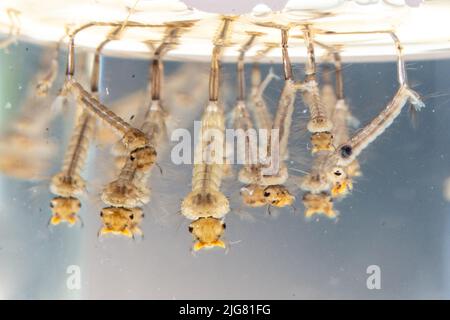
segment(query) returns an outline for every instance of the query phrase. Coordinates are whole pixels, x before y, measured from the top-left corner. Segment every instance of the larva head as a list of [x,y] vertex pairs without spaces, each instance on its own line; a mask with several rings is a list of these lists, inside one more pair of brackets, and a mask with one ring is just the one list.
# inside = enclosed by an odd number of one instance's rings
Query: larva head
[[50,203],[50,207],[52,212],[52,216],[50,222],[53,225],[58,225],[62,222],[66,222],[70,225],[74,225],[79,219],[77,213],[81,207],[81,203],[78,198],[70,197],[54,197]]
[[312,153],[315,153],[319,151],[332,151],[334,150],[333,143],[333,136],[330,132],[326,131],[328,132],[318,132],[311,134]]
[[214,191],[212,190],[208,192],[194,191],[188,194],[183,200],[181,207],[181,213],[185,216],[190,219],[206,218],[207,217],[221,218],[230,211],[229,202],[225,195],[218,191]]
[[224,242],[221,239],[226,228],[226,224],[222,220],[214,218],[209,217],[207,218],[201,218],[191,223],[188,230],[192,233],[196,240],[193,247],[193,251],[198,251],[206,247],[206,249],[216,247],[225,248],[226,246]]
[[255,184],[250,184],[240,189],[240,193],[243,203],[248,206],[253,207],[259,207],[263,206],[267,204],[267,200],[265,196],[264,195],[264,186],[262,186]]
[[316,194],[308,192],[304,194],[303,199],[303,203],[305,207],[305,218],[310,218],[317,214],[323,214],[329,218],[333,219],[337,217],[337,212],[333,210],[333,205],[331,196],[327,192],[323,192]]
[[20,155],[2,153],[0,160],[0,172],[12,177],[19,179],[32,180],[40,177],[42,173],[46,171],[48,167],[48,162],[44,160],[32,159],[27,159]]
[[134,162],[135,162],[138,169],[145,171],[149,170],[152,167],[156,160],[157,154],[156,150],[152,147],[150,146],[147,146],[133,150],[130,154],[130,159]]
[[132,128],[125,133],[122,140],[124,145],[126,146],[128,150],[133,150],[144,147],[148,145],[149,141],[146,135],[142,131],[138,129]]
[[284,185],[273,185],[271,186],[267,186],[264,190],[264,195],[267,204],[277,207],[283,207],[292,205],[295,200],[295,198]]
[[333,126],[333,124],[329,118],[322,116],[318,116],[313,118],[308,122],[307,127],[308,131],[312,133],[324,132],[328,132],[332,130]]
[[86,184],[83,178],[79,175],[67,176],[63,171],[61,173],[54,175],[51,180],[50,188],[53,194],[57,194],[64,197],[78,196],[82,194],[85,190]]
[[142,235],[142,231],[140,230],[139,225],[143,218],[143,214],[142,209],[138,208],[133,208],[129,209],[118,207],[106,207],[108,208],[103,208],[100,214],[102,221],[103,225],[99,232],[99,236],[103,236],[108,234],[119,235],[131,238],[136,234]]

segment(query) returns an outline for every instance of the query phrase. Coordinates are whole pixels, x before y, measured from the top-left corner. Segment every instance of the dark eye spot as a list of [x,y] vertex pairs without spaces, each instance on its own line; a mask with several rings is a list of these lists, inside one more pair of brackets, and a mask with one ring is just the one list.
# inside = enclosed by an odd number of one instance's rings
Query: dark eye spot
[[50,208],[54,208],[54,206],[53,202],[50,202]]
[[345,146],[342,146],[340,151],[341,155],[343,158],[347,158],[351,156],[352,152],[352,147],[348,145],[343,145]]
[[265,193],[264,191],[264,197],[269,197],[271,193],[266,191]]
[[134,219],[134,214],[132,214],[128,217],[132,220]]
[[191,226],[190,225],[188,229],[191,234],[193,231],[193,227]]
[[337,176],[341,176],[343,174],[339,171],[336,171],[333,173]]
[[78,202],[78,208],[81,208],[82,206],[81,202]]
[[130,160],[133,161],[136,159],[134,155],[135,154],[131,154],[130,156]]
[[225,231],[226,227],[226,223],[223,223],[223,228]]
[[103,217],[103,212],[101,211],[100,213],[100,217]]

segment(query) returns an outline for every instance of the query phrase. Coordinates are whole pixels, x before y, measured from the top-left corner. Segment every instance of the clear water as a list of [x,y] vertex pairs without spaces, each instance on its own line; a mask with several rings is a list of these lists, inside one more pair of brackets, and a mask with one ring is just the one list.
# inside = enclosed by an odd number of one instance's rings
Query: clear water
[[[443,197],[443,182],[450,174],[450,61],[412,61],[407,64],[410,82],[424,97],[427,107],[417,115],[417,125],[414,129],[407,112],[403,112],[391,127],[360,156],[363,176],[357,180],[353,193],[334,205],[341,213],[337,222],[322,218],[308,222],[302,217],[301,190],[295,188],[297,213],[288,208],[269,216],[264,208],[243,212],[238,193],[240,185],[235,179],[225,180],[222,191],[231,198],[232,211],[227,216],[226,240],[231,244],[228,252],[216,250],[191,254],[192,237],[187,230],[188,222],[178,213],[181,200],[190,190],[191,165],[172,165],[167,148],[158,161],[163,169],[162,176],[155,170],[151,176],[152,200],[145,208],[146,217],[143,223],[144,240],[135,242],[120,238],[98,239],[101,185],[110,180],[111,158],[107,147],[92,145],[84,175],[89,182],[89,195],[84,198],[81,213],[85,227],[47,227],[50,214],[48,204],[52,196],[48,190],[48,181],[25,182],[0,174],[0,299],[67,298],[236,299],[367,298],[450,298],[450,237],[449,204]],[[355,116],[364,124],[380,111],[396,91],[395,63],[345,64],[345,90]],[[29,81],[37,69],[41,48],[23,42],[0,54],[0,100],[1,132],[5,130],[20,110]],[[107,104],[135,90],[146,88],[148,62],[104,57],[102,64],[102,99]],[[298,98],[290,144],[291,168],[308,169],[307,135],[305,130],[304,107]],[[57,142],[59,147],[47,177],[58,171],[71,127],[70,110],[56,118],[49,130],[49,137]],[[175,123],[180,123],[192,129],[192,120],[199,119],[206,100],[200,97],[196,107],[168,105]],[[378,265],[381,271],[381,289],[368,290],[367,285],[367,267]],[[67,287],[68,267],[74,265],[81,269],[81,288],[73,291]],[[273,111],[282,87],[282,81],[272,82],[266,93],[267,100]],[[223,69],[225,81],[234,89],[234,65],[225,65]],[[235,100],[234,90],[227,90],[225,97],[228,111]],[[167,78],[182,66],[177,63],[166,63]],[[197,78],[208,66],[199,64]],[[273,65],[277,74],[282,74],[281,65]],[[262,70],[264,75],[270,66],[264,65]],[[297,64],[295,72],[301,72],[302,66]]]

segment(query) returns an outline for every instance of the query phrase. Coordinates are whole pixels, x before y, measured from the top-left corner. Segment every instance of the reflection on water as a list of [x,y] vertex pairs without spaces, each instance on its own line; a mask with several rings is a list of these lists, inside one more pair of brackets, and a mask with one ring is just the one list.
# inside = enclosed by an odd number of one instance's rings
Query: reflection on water
[[[0,54],[1,76],[0,106],[2,143],[1,148],[2,170],[10,173],[0,175],[0,298],[288,298],[449,298],[450,233],[447,216],[450,205],[443,196],[444,181],[450,174],[448,141],[450,61],[420,61],[407,63],[409,79],[413,88],[422,94],[427,107],[417,114],[415,129],[406,111],[358,158],[363,175],[354,179],[353,190],[343,199],[334,202],[334,207],[340,214],[338,220],[330,220],[323,216],[306,221],[303,216],[302,194],[294,178],[311,167],[309,134],[306,130],[306,107],[299,98],[295,104],[291,133],[289,139],[288,186],[296,197],[295,208],[272,208],[269,216],[266,207],[249,208],[243,206],[239,191],[242,185],[236,178],[239,168],[232,166],[233,176],[222,179],[221,191],[229,198],[231,211],[227,216],[224,238],[229,247],[226,252],[218,249],[191,254],[192,236],[188,231],[190,222],[179,213],[181,201],[191,190],[192,165],[174,165],[170,159],[171,148],[176,142],[161,142],[157,162],[162,172],[154,169],[149,178],[150,202],[143,207],[145,217],[140,225],[145,237],[137,240],[115,237],[97,238],[101,223],[100,212],[104,206],[101,197],[103,187],[115,179],[117,158],[109,150],[120,138],[103,125],[96,128],[83,175],[87,182],[87,195],[81,198],[82,206],[79,213],[84,223],[83,227],[48,226],[51,215],[49,204],[53,196],[49,190],[50,177],[60,170],[74,123],[73,103],[55,109],[54,100],[59,88],[53,88],[48,98],[39,99],[26,93],[32,91],[44,49],[21,42]],[[187,128],[193,133],[193,122],[201,118],[208,96],[208,64],[165,62],[164,106],[169,110],[168,129]],[[142,105],[147,104],[148,61],[102,58],[100,100],[133,125],[140,126]],[[344,84],[347,100],[354,117],[365,125],[390,101],[397,88],[395,63],[369,64],[344,64]],[[235,64],[223,66],[225,120],[227,127],[233,126],[231,113],[236,101]],[[268,107],[274,115],[284,81],[272,80],[263,95]],[[381,270],[381,290],[367,290],[367,267],[377,264]],[[70,266],[80,266],[81,290],[70,290],[67,282],[72,273]],[[260,65],[263,78],[272,66],[276,75],[282,75],[282,66]],[[40,172],[38,180],[25,180],[30,173]],[[247,83],[250,83],[251,69],[248,65]],[[63,79],[59,76],[55,81],[59,86]]]

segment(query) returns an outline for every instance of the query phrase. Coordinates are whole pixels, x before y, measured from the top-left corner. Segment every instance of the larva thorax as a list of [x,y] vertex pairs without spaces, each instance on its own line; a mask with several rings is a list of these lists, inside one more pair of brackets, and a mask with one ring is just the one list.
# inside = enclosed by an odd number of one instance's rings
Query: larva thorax
[[200,137],[201,141],[197,146],[195,164],[194,163],[192,182],[192,191],[184,199],[181,206],[181,213],[192,220],[200,217],[211,217],[220,218],[229,212],[229,203],[227,198],[220,192],[220,188],[223,172],[224,123],[223,112],[221,108],[214,102],[210,102],[206,109],[202,118],[202,123]]

